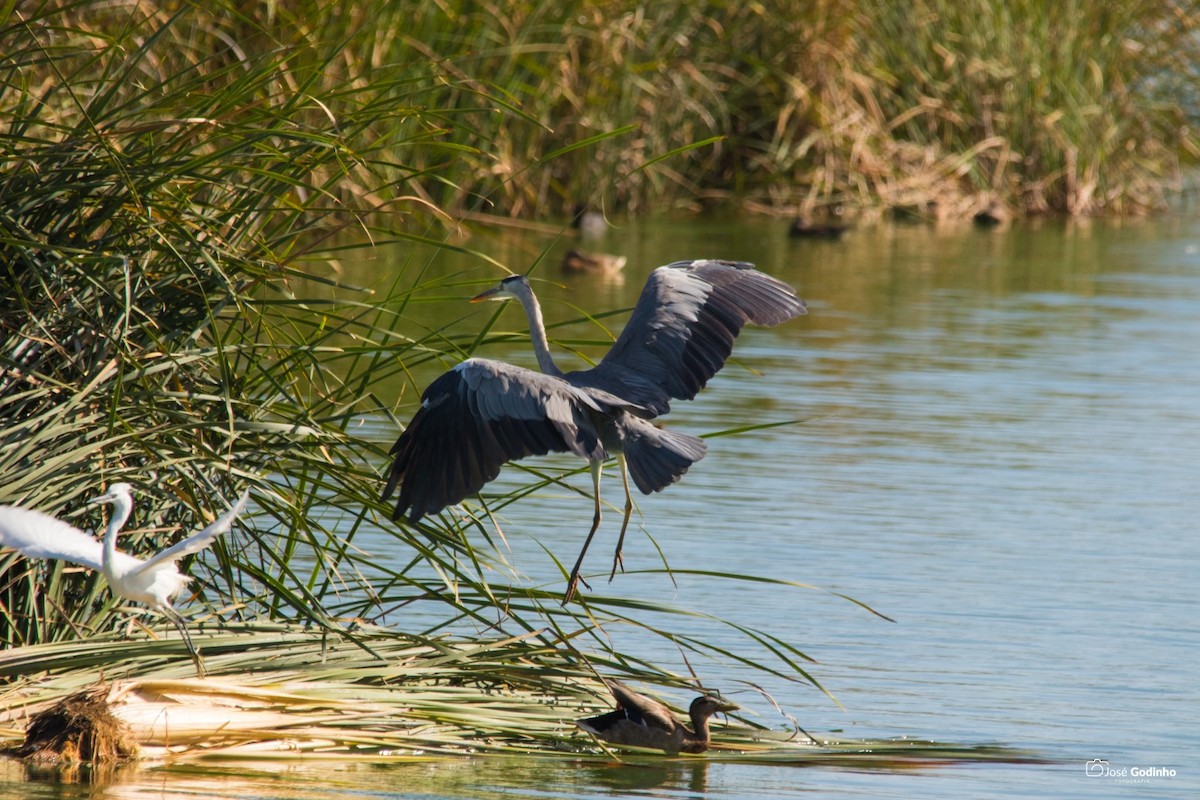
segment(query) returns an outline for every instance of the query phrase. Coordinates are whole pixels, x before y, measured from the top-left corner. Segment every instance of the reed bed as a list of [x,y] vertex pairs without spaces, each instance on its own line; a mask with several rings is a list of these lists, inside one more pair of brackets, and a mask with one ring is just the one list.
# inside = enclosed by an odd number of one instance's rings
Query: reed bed
[[[559,587],[531,586],[507,560],[488,511],[558,478],[531,472],[530,485],[415,526],[393,522],[378,498],[385,446],[360,432],[363,419],[383,419],[397,430],[419,394],[409,372],[425,363],[456,363],[492,336],[421,327],[406,313],[411,304],[462,289],[466,276],[437,277],[415,256],[399,267],[388,290],[374,294],[338,280],[338,258],[356,248],[397,241],[454,249],[495,265],[455,237],[461,215],[560,215],[580,200],[630,211],[737,196],[787,208],[846,202],[913,203],[915,193],[882,191],[924,173],[967,175],[978,141],[912,143],[883,136],[909,130],[873,96],[880,78],[854,61],[864,13],[857,5],[618,8],[604,4],[478,6],[288,2],[246,4],[48,1],[12,4],[0,27],[0,502],[30,505],[94,530],[101,519],[82,505],[104,482],[129,481],[139,490],[128,550],[144,553],[205,522],[244,487],[253,487],[254,507],[233,533],[187,564],[197,592],[186,604],[210,669],[231,695],[257,696],[270,713],[291,712],[305,691],[387,707],[356,717],[343,703],[322,704],[311,740],[371,748],[556,749],[572,715],[607,707],[596,672],[682,691],[712,659],[821,689],[805,651],[766,632],[680,608],[599,592],[568,608],[558,606]],[[131,614],[108,594],[101,577],[58,562],[36,563],[0,553],[0,674],[10,715],[106,680],[176,681],[191,671],[181,643],[140,632],[122,638]],[[624,651],[612,631],[631,628],[671,644],[683,670]],[[372,626],[402,611],[427,621],[417,630],[378,632]],[[775,738],[749,724],[728,733],[741,752]],[[771,581],[788,593],[810,588],[762,576],[694,574],[696,580]],[[369,532],[402,557],[383,565],[362,543]],[[1081,213],[1114,196],[1098,189],[1069,210]],[[407,386],[399,400],[374,393],[383,379]],[[720,637],[672,630],[683,623],[722,631]]]
[[932,157],[948,159],[942,174],[967,189],[999,198],[1020,211],[1130,214],[1162,207],[1168,194],[1180,190],[1180,164],[1196,162],[1195,107],[1199,7],[1190,3],[1132,2],[1117,6],[1078,4],[1068,6],[1036,0],[996,3],[979,0],[957,3],[924,0],[908,6],[875,5],[870,16],[873,35],[864,44],[864,56],[888,91],[877,93],[881,118],[894,138],[924,147]]
[[[136,553],[156,549],[209,519],[245,486],[253,489],[253,507],[230,534],[184,566],[195,579],[195,596],[182,600],[213,675],[246,675],[261,660],[311,674],[358,654],[383,664],[378,648],[413,637],[451,650],[475,639],[535,642],[621,674],[680,686],[678,671],[622,650],[613,630],[632,629],[667,641],[685,664],[729,660],[778,678],[818,685],[803,650],[768,633],[683,609],[600,592],[569,608],[559,606],[560,587],[531,586],[507,560],[486,503],[411,525],[394,522],[379,497],[386,445],[360,432],[364,419],[386,420],[396,431],[419,393],[408,372],[427,362],[455,363],[491,337],[420,327],[405,313],[411,303],[462,290],[463,277],[434,277],[416,257],[398,266],[390,288],[374,294],[338,281],[337,258],[353,248],[401,240],[466,250],[445,240],[445,213],[428,199],[426,162],[436,158],[484,159],[487,152],[433,137],[459,112],[442,107],[443,88],[424,66],[367,80],[354,72],[344,40],[278,41],[267,34],[268,20],[211,14],[193,5],[43,3],[14,9],[0,29],[0,264],[0,502],[34,506],[90,531],[102,527],[102,516],[82,503],[115,480],[134,484],[138,504],[123,547]],[[11,708],[24,692],[90,686],[101,676],[185,677],[181,641],[161,639],[108,592],[102,577],[61,562],[29,562],[8,551],[0,555],[0,670]],[[528,655],[511,646],[500,660],[476,659],[480,679],[507,686]],[[721,627],[750,651],[674,631],[671,620]],[[307,625],[307,632],[226,640],[219,632],[247,625]],[[402,615],[426,621],[392,639],[364,636],[362,627]],[[399,399],[375,396],[377,382],[396,379],[408,387]],[[556,476],[533,476],[530,485],[486,502],[499,507]],[[369,532],[394,558],[384,564],[360,542]],[[529,655],[529,665],[554,675],[559,662]],[[480,103],[499,100],[472,87]],[[426,669],[431,687],[446,680]]]
[[[1064,6],[1044,0],[954,3],[926,0],[904,6],[850,1],[618,5],[582,0],[567,2],[342,4],[294,0],[249,7],[224,1],[205,6],[129,2],[46,2],[16,14],[9,30],[71,33],[48,45],[58,57],[122,35],[145,36],[169,22],[174,53],[156,52],[156,58],[235,71],[271,52],[299,72],[272,87],[280,112],[322,129],[322,115],[342,116],[344,103],[370,91],[374,99],[364,106],[381,157],[360,166],[385,169],[404,184],[409,214],[437,209],[455,215],[562,219],[581,201],[616,215],[731,204],[775,213],[900,210],[930,217],[963,216],[996,202],[1019,213],[1128,214],[1158,209],[1182,188],[1182,172],[1200,153],[1196,116],[1199,6],[1196,1]],[[329,188],[394,212],[395,198],[373,194],[372,183],[334,170]],[[219,108],[169,110],[214,119]],[[57,79],[36,61],[32,73],[45,83]]]
[[1181,171],[1200,154],[1196,115],[1200,4],[1146,0],[1115,8],[1029,0],[1017,3],[925,1],[904,5],[856,1],[616,5],[584,1],[571,3],[427,4],[400,18],[383,17],[388,39],[372,52],[403,63],[426,56],[448,73],[438,100],[446,108],[471,109],[485,93],[503,90],[507,113],[471,112],[470,123],[447,129],[448,140],[488,154],[471,176],[457,175],[430,195],[446,209],[527,217],[564,216],[582,201],[616,214],[735,205],[777,213],[819,214],[822,210],[903,211],[930,218],[966,217],[994,203],[1019,213],[1128,214],[1157,209],[1181,189]]
[[[405,760],[486,755],[524,755],[588,761],[661,761],[665,756],[635,748],[610,749],[599,745],[574,727],[574,719],[608,710],[612,700],[595,672],[618,665],[581,660],[575,652],[540,643],[529,637],[468,643],[407,636],[384,630],[361,629],[359,644],[292,627],[258,625],[233,627],[203,639],[216,669],[236,678],[139,677],[137,662],[99,682],[81,678],[72,648],[62,644],[38,645],[15,655],[0,653],[0,670],[34,669],[46,676],[35,684],[10,687],[0,695],[0,745],[19,746],[21,719],[46,712],[65,695],[95,698],[118,722],[144,760],[339,758]],[[1031,754],[1005,747],[959,745],[917,740],[852,740],[824,735],[814,738],[780,725],[737,716],[713,723],[714,747],[701,758],[734,762],[900,768],[970,761],[1032,761]],[[676,688],[673,705],[681,714],[690,697]]]

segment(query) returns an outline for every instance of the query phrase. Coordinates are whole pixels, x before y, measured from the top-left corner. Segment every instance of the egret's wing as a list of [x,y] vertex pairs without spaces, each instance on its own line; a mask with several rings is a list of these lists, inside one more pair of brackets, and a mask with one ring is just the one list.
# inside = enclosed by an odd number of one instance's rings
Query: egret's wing
[[28,558],[56,559],[68,561],[97,570],[101,570],[102,554],[102,543],[71,525],[45,513],[30,509],[12,506],[0,506],[0,544],[15,549]]
[[504,462],[551,452],[573,452],[584,458],[602,458],[605,454],[589,414],[606,411],[610,406],[603,396],[598,399],[556,377],[501,362],[470,358],[436,379],[424,393],[421,406],[390,452],[395,458],[382,498],[386,500],[399,488],[394,519],[406,515],[414,522],[472,495],[496,477]]
[[660,415],[668,412],[670,399],[692,399],[724,364],[741,329],[747,323],[768,326],[778,324],[805,313],[807,308],[790,286],[742,262],[701,260],[676,262],[655,270],[647,281],[627,325],[605,358],[593,369],[569,374],[566,379],[577,385],[609,390]]
[[244,510],[248,502],[249,490],[245,490],[234,504],[209,525],[141,563],[134,574],[152,571],[156,566],[174,562],[187,555],[198,552],[208,547],[221,535],[229,530],[235,520]]

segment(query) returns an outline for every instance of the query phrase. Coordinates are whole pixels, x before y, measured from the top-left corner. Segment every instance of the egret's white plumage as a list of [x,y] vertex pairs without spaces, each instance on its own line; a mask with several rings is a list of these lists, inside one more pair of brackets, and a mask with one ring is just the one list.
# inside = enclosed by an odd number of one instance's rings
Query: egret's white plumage
[[116,548],[116,538],[132,511],[131,487],[125,483],[115,483],[105,494],[93,499],[90,503],[112,503],[113,509],[103,540],[99,541],[66,522],[36,510],[13,506],[0,506],[0,545],[15,549],[28,558],[56,559],[75,563],[103,573],[115,594],[125,599],[143,603],[167,616],[178,628],[196,664],[198,674],[204,676],[203,666],[180,615],[172,607],[172,598],[185,588],[191,578],[178,571],[177,561],[187,555],[203,550],[229,529],[248,503],[249,492],[245,490],[232,507],[203,529],[143,561]]
[[[14,506],[0,506],[0,544],[16,550],[31,559],[55,559],[67,561],[98,571],[102,570],[102,542],[65,522],[40,511]],[[118,551],[118,560],[126,570],[142,563],[139,559]]]

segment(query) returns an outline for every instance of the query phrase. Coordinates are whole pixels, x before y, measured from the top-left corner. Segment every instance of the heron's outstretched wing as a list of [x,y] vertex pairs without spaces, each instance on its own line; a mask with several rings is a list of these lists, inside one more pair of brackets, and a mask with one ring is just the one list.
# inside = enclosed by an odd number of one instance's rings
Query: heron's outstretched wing
[[692,399],[724,364],[731,352],[733,343],[745,323],[772,326],[806,313],[805,304],[786,283],[754,269],[751,263],[709,260],[674,262],[652,272],[624,329],[605,358],[592,370],[570,373],[566,378],[575,385],[607,389],[660,415],[668,411],[670,399]]
[[394,518],[407,517],[414,522],[472,495],[497,476],[502,465],[509,461],[550,452],[572,452],[587,459],[605,457],[591,415],[606,412],[608,403],[566,383],[562,378],[491,360],[471,358],[437,378],[423,394],[421,406],[390,452],[395,458],[382,498],[386,500],[399,488]]
[[71,525],[50,515],[35,510],[12,506],[0,506],[0,545],[11,547],[29,558],[56,559],[65,560],[97,570],[101,570],[102,554],[102,543]]
[[244,510],[248,502],[249,489],[242,493],[237,501],[225,512],[216,518],[211,524],[146,560],[135,570],[135,574],[142,573],[153,570],[156,566],[177,561],[184,556],[198,552],[208,547],[221,535],[229,530],[235,520]]

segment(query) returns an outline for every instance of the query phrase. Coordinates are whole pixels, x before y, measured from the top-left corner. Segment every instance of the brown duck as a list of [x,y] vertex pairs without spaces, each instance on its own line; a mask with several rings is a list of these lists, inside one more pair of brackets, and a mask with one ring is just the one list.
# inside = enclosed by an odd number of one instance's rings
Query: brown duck
[[564,256],[562,263],[563,272],[582,273],[616,273],[623,269],[627,260],[626,256],[603,253],[592,253],[575,250],[570,250]]
[[710,744],[708,718],[718,712],[736,710],[738,706],[724,702],[713,696],[698,696],[690,705],[689,714],[692,724],[692,730],[680,723],[668,708],[654,700],[634,692],[620,683],[611,680],[606,682],[617,702],[617,710],[594,717],[576,721],[578,727],[604,741],[615,744],[660,749],[671,755],[681,752],[698,753],[706,751]]
[[805,238],[835,240],[840,239],[847,229],[847,226],[829,222],[823,223],[815,222],[806,217],[800,217],[793,221],[789,229],[789,236],[796,238]]

